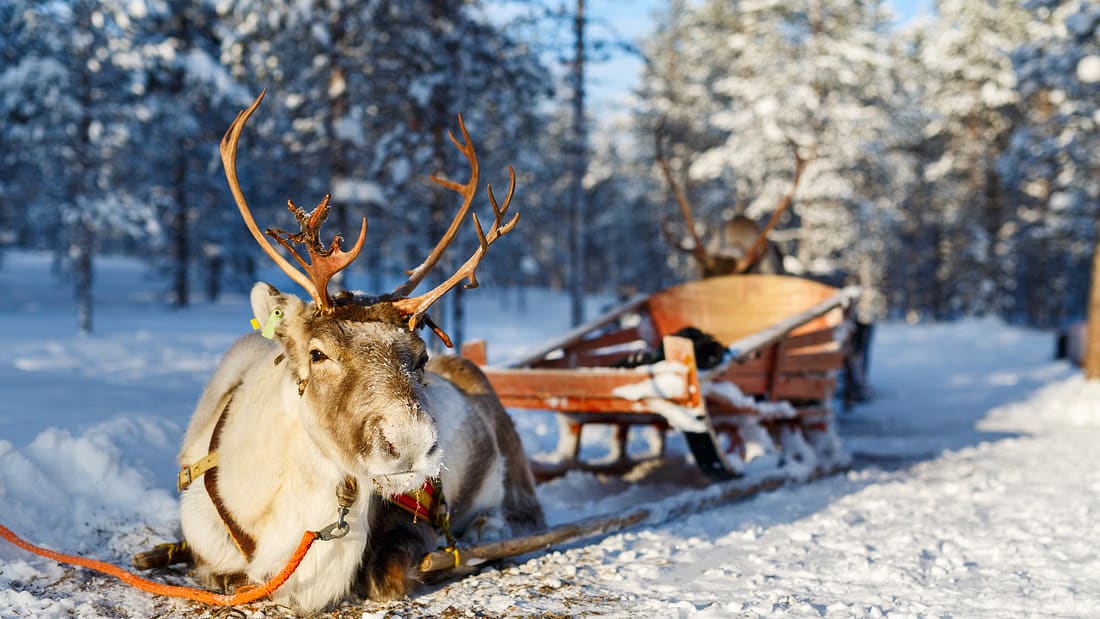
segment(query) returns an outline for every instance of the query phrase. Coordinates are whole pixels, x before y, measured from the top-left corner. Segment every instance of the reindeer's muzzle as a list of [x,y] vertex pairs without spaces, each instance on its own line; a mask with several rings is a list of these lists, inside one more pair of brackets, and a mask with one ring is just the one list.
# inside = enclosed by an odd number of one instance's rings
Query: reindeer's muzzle
[[376,485],[389,492],[405,492],[420,486],[425,479],[438,475],[441,464],[441,451],[438,444],[435,425],[429,416],[417,411],[409,420],[386,420],[376,426],[376,431],[370,439],[370,452],[375,463]]

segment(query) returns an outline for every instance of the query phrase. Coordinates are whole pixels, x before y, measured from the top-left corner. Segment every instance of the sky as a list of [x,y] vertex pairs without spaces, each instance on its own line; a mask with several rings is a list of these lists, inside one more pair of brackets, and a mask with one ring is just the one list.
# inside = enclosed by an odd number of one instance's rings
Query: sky
[[[590,37],[614,37],[637,43],[642,42],[654,27],[653,14],[666,5],[666,0],[593,0],[586,3],[586,10],[590,12],[593,31]],[[639,58],[625,53],[620,53],[606,61],[591,64],[588,69],[588,79],[591,109],[597,113],[621,105],[638,83],[643,65]],[[903,24],[917,16],[932,12],[932,0],[888,0],[886,4],[891,6],[897,16],[898,23]]]

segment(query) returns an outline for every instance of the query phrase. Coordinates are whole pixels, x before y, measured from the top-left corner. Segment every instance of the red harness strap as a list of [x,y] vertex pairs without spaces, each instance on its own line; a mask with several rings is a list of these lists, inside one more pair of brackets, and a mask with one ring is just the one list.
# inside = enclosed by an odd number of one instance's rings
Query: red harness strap
[[391,495],[390,501],[413,515],[414,522],[419,518],[435,525],[435,517],[438,513],[437,484],[432,479],[428,479],[419,489],[401,495]]

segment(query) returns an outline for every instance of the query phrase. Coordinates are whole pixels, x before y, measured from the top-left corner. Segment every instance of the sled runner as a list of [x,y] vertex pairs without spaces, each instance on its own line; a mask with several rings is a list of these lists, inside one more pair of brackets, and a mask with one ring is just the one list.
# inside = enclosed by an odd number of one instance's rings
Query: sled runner
[[[859,288],[838,289],[803,278],[775,275],[735,275],[693,281],[629,301],[514,362],[499,367],[487,366],[485,342],[470,342],[461,354],[481,365],[505,407],[556,412],[560,423],[556,462],[534,462],[536,477],[545,480],[575,469],[620,474],[632,469],[641,459],[663,456],[666,431],[680,430],[697,464],[713,479],[736,477],[751,458],[769,456],[778,465],[796,460],[811,468],[832,466],[841,453],[833,426],[833,398],[845,359],[852,321],[851,309]],[[581,458],[581,434],[587,426],[610,426],[609,455],[598,460]],[[627,449],[631,427],[648,426],[657,430],[657,446],[641,456]]]

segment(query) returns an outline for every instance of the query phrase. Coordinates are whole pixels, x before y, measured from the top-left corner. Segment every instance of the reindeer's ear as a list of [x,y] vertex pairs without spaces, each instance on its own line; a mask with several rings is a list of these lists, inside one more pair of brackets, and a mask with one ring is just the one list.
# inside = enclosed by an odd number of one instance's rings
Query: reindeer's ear
[[279,290],[267,283],[260,282],[255,284],[251,291],[250,298],[253,313],[262,330],[267,331],[269,322],[273,321],[272,330],[277,329],[279,324],[291,318],[295,318],[303,311],[305,304],[294,295],[281,293]]

